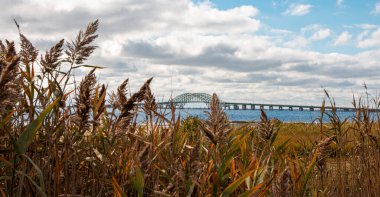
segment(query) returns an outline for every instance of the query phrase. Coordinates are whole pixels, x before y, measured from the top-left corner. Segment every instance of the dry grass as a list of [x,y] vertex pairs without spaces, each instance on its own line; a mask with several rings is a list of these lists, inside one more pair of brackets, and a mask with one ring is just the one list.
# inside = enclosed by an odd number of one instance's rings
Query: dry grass
[[[153,79],[148,79],[137,92],[127,96],[128,78],[107,98],[107,87],[97,81],[95,73],[98,67],[83,64],[97,47],[92,44],[97,37],[98,20],[89,24],[85,31],[80,31],[75,40],[66,44],[61,40],[38,59],[39,52],[26,37],[20,33],[21,50],[17,53],[12,42],[0,43],[0,196],[313,196],[376,196],[380,191],[380,151],[379,136],[380,124],[379,117],[370,115],[368,98],[354,99],[354,107],[359,108],[357,117],[349,120],[340,120],[334,111],[324,111],[323,102],[321,116],[329,116],[329,123],[307,124],[284,124],[275,120],[269,120],[263,110],[260,123],[232,127],[220,106],[218,98],[214,93],[207,120],[200,120],[195,118],[181,119],[176,115],[173,103],[163,112],[159,110],[149,86]],[[76,82],[71,73],[79,67],[94,67],[80,82]],[[148,118],[144,124],[136,124],[139,102],[144,103],[142,108]],[[172,113],[171,119],[166,118],[166,113]],[[111,109],[106,110],[106,105],[110,105]]]

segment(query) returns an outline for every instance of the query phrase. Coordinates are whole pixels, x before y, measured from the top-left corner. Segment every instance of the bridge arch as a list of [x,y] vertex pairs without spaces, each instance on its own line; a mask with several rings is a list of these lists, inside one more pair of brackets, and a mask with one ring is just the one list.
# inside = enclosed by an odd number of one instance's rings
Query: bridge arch
[[205,93],[184,93],[177,96],[173,99],[173,103],[178,107],[182,108],[185,104],[192,103],[205,103],[208,108],[212,100],[212,95]]

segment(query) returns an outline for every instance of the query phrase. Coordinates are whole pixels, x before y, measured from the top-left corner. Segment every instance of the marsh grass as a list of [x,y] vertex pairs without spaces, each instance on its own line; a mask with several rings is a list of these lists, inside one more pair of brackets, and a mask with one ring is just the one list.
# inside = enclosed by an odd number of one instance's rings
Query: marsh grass
[[[109,92],[107,86],[97,81],[95,74],[100,67],[84,64],[96,48],[93,43],[97,37],[98,21],[94,21],[84,30],[79,32],[75,40],[65,43],[62,39],[42,56],[26,36],[20,33],[20,52],[16,51],[14,42],[0,42],[0,196],[375,196],[380,193],[380,173],[379,116],[370,115],[370,109],[379,107],[379,102],[368,98],[355,98],[352,105],[358,109],[357,116],[343,121],[337,116],[333,99],[326,93],[328,105],[332,106],[332,111],[324,111],[326,101],[322,103],[321,118],[313,124],[286,124],[268,118],[263,110],[259,122],[251,124],[232,125],[220,105],[218,97],[214,93],[207,119],[188,118],[183,120],[175,114],[175,107],[172,102],[166,109],[159,109],[149,85],[155,81],[149,78],[136,93],[128,92],[128,78],[113,92]],[[73,70],[90,67],[91,71],[78,82],[72,75]],[[137,125],[138,103],[143,103],[142,109],[146,115],[146,123]],[[322,122],[324,116],[328,116],[329,122]],[[165,114],[172,114],[171,119],[167,119]]]

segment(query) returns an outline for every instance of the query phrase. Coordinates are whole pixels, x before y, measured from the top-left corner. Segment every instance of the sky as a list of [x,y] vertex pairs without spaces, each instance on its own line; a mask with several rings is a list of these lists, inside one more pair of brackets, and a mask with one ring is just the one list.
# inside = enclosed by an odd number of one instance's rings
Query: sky
[[[114,90],[124,79],[129,78],[132,91],[137,90],[148,77],[154,77],[152,88],[158,100],[167,99],[171,94],[175,96],[187,92],[217,93],[225,101],[291,104],[317,105],[321,103],[324,96],[323,88],[327,89],[339,106],[349,106],[353,95],[360,95],[364,93],[363,83],[365,83],[371,96],[376,96],[380,87],[380,1],[372,0],[359,1],[355,0],[271,0],[193,0],[25,0],[0,0],[2,11],[0,15],[0,39],[18,40],[17,29],[12,18],[17,20],[21,27],[21,31],[43,52],[64,37],[67,41],[74,39],[79,30],[85,28],[88,23],[100,19],[99,38],[95,43],[99,47],[87,63],[107,67],[97,72],[98,79]],[[75,72],[79,76],[84,75],[88,70],[82,69]]]

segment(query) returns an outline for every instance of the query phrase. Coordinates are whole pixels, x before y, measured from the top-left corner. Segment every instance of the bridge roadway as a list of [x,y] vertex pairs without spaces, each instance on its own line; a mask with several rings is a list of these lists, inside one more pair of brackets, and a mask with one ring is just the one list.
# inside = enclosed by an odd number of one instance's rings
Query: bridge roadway
[[[224,109],[243,110],[267,109],[268,110],[281,110],[279,111],[286,110],[292,111],[295,110],[302,111],[306,110],[311,111],[320,110],[322,106],[318,106],[298,105],[278,104],[270,104],[250,103],[223,103],[222,105]],[[355,111],[357,110],[353,108],[343,107],[336,107],[337,112],[338,111]],[[329,107],[325,106],[326,111],[327,110],[332,110],[332,107]]]
[[[310,111],[321,110],[321,106],[296,105],[280,104],[268,104],[236,102],[229,102],[220,100],[220,105],[226,110],[254,110],[258,109],[275,110],[288,110],[292,111],[295,110],[302,111],[306,110]],[[212,101],[213,97],[212,95],[205,93],[184,93],[175,97],[171,102],[178,108],[185,108],[186,104],[203,103],[208,107]],[[335,109],[338,111],[357,111],[353,108],[343,107],[336,107]],[[166,108],[170,102],[166,101],[167,102],[158,102],[159,108]],[[325,110],[332,110],[332,107],[325,106]]]
[[[298,105],[278,104],[269,104],[251,103],[229,102],[224,102],[220,104],[224,110],[257,110],[261,109],[270,110],[281,110],[279,111],[285,110],[294,111],[292,110],[299,111],[306,111],[304,110],[312,111],[316,111],[321,110],[321,106]],[[342,107],[336,107],[337,112],[338,111],[356,111],[356,109],[354,108]],[[188,103],[178,102],[173,102],[174,105],[178,108],[185,108],[185,104],[187,104]],[[166,108],[166,106],[171,102],[158,102],[157,104],[162,108]],[[332,110],[332,107],[326,106],[325,107],[326,110]],[[205,103],[206,105],[208,109],[209,107],[209,103]],[[203,103],[205,102],[190,102],[193,103]]]

